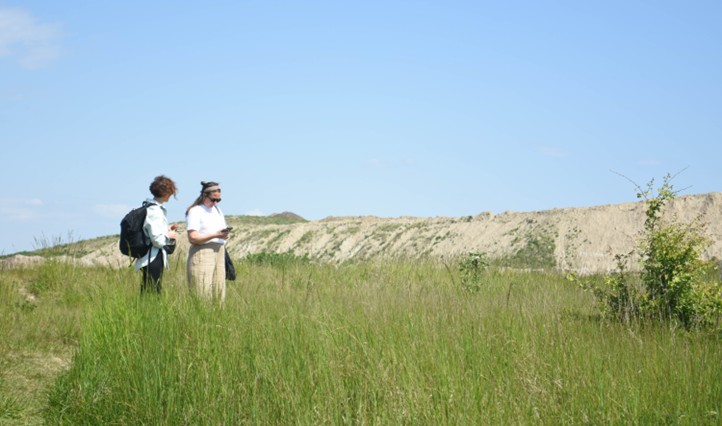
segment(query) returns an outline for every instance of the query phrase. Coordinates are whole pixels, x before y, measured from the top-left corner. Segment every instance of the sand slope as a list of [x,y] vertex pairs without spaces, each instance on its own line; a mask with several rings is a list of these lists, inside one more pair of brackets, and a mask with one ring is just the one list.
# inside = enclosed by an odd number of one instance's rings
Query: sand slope
[[[322,220],[283,225],[236,225],[228,247],[234,259],[256,252],[291,252],[327,262],[338,263],[350,260],[382,257],[403,258],[451,258],[471,252],[485,252],[491,259],[511,256],[532,242],[551,255],[557,269],[585,274],[614,270],[614,255],[632,251],[639,240],[644,222],[645,204],[641,202],[621,204],[531,212],[506,212],[502,214],[483,213],[476,216],[419,218],[415,217],[384,218],[374,217],[330,217]],[[722,259],[722,192],[679,197],[672,201],[666,210],[667,217],[676,216],[678,221],[687,223],[699,218],[704,225],[712,243],[705,257]],[[118,266],[127,265],[127,259],[118,253],[116,240],[78,259],[82,264]],[[189,242],[183,237],[174,256],[185,256]],[[4,261],[6,265],[23,263],[32,259],[19,260],[11,258]]]

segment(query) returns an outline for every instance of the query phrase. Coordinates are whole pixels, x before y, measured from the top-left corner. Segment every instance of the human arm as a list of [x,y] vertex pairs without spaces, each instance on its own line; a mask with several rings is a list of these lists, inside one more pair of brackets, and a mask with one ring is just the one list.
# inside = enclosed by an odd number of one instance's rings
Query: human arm
[[169,240],[177,237],[176,232],[169,228],[165,214],[159,205],[152,205],[148,207],[144,227],[145,234],[149,239],[152,246],[160,248],[168,244]]
[[196,206],[188,211],[186,218],[186,226],[188,239],[191,244],[196,245],[201,245],[213,240],[220,242],[219,239],[223,240],[228,239],[228,232],[222,232],[226,226],[224,218],[215,214],[215,210],[208,211],[201,206]]
[[190,243],[196,245],[200,245],[205,243],[215,238],[228,239],[229,231],[223,230],[213,233],[203,234],[196,230],[188,230],[187,235]]

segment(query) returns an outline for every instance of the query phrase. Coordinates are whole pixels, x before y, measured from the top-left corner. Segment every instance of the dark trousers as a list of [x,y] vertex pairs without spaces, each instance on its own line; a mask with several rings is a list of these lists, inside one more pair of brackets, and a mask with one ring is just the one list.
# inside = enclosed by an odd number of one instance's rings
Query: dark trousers
[[163,253],[159,252],[149,265],[141,268],[142,273],[141,292],[142,293],[154,292],[159,294],[161,291],[161,280],[164,268],[163,261]]

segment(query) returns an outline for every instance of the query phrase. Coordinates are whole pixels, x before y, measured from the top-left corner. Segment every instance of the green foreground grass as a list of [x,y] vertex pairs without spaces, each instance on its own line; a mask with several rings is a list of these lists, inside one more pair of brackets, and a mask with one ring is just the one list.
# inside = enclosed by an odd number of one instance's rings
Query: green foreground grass
[[720,424],[722,404],[722,342],[719,335],[685,331],[658,325],[620,325],[600,321],[592,296],[555,274],[502,271],[487,272],[480,292],[463,292],[454,271],[432,262],[384,262],[339,266],[299,264],[284,267],[237,262],[238,280],[230,283],[226,303],[222,306],[190,298],[184,284],[183,259],[174,258],[160,297],[139,295],[139,275],[129,270],[92,269],[54,262],[28,269],[0,270],[0,424],[602,424]]

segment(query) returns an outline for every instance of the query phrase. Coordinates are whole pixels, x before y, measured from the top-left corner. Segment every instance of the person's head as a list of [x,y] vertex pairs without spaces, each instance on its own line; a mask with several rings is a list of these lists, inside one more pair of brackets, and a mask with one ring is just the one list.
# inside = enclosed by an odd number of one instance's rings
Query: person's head
[[221,202],[221,190],[220,185],[216,182],[208,182],[202,181],[201,183],[202,187],[201,192],[201,196],[215,202]]
[[211,202],[216,203],[221,201],[221,189],[219,183],[210,181],[202,181],[200,194],[196,200],[190,205],[186,211],[186,216],[189,210],[194,206],[204,204],[208,200]]
[[168,199],[171,195],[175,197],[177,193],[177,188],[175,182],[171,179],[163,175],[161,175],[156,177],[150,184],[149,189],[152,195],[157,199]]

